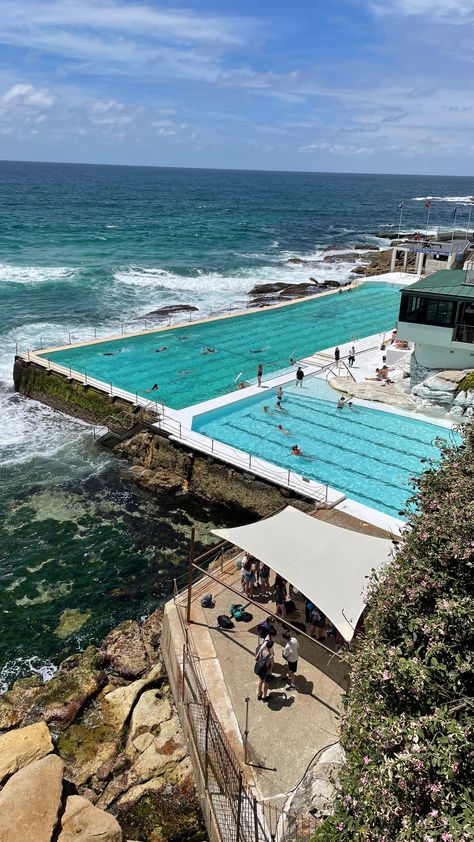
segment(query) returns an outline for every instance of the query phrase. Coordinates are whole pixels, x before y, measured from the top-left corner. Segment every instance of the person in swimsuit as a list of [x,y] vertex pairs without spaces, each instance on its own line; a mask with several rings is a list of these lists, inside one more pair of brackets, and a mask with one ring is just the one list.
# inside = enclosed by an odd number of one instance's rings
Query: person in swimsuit
[[277,390],[277,393],[276,393],[278,401],[281,401],[283,398],[283,390],[281,385],[280,385]]
[[159,390],[159,388],[158,384],[155,383],[150,389],[145,390],[146,393]]
[[285,435],[289,435],[290,433],[290,431],[280,424],[279,426],[278,424],[278,430],[284,434]]
[[257,372],[257,383],[258,387],[261,387],[263,372],[263,367],[261,363],[258,365]]

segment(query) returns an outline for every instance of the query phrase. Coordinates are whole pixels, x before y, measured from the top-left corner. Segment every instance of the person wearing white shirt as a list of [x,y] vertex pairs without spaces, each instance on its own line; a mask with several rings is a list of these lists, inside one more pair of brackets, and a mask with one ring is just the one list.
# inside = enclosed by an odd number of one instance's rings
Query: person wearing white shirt
[[282,651],[282,656],[287,661],[288,669],[288,685],[286,686],[286,690],[295,690],[296,688],[295,683],[298,660],[298,641],[293,631]]

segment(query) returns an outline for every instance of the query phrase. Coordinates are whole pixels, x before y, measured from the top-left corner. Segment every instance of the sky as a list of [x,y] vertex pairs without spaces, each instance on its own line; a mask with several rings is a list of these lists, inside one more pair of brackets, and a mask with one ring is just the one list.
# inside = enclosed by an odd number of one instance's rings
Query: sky
[[253,0],[183,0],[183,5],[155,0],[2,0],[0,20],[0,159],[284,170],[474,175],[474,0]]

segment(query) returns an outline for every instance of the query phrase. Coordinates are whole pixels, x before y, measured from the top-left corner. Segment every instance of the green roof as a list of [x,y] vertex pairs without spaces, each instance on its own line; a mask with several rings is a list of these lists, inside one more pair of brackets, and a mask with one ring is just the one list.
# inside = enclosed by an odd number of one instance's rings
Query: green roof
[[469,285],[464,283],[467,274],[465,270],[441,270],[432,274],[422,278],[418,281],[402,290],[403,292],[437,296],[444,296],[456,299],[469,300],[474,299],[474,285]]

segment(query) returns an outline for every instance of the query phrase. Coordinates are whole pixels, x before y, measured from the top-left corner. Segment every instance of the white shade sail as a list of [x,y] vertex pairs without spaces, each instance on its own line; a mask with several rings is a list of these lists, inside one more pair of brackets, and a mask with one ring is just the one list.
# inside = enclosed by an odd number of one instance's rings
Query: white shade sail
[[329,524],[289,506],[281,512],[273,516],[249,525],[235,528],[212,530],[214,534],[252,554],[282,576],[317,605],[333,623],[347,642],[352,639],[357,622],[365,606],[365,595],[368,579],[372,571],[384,566],[390,559],[392,546],[390,540],[373,537]]

